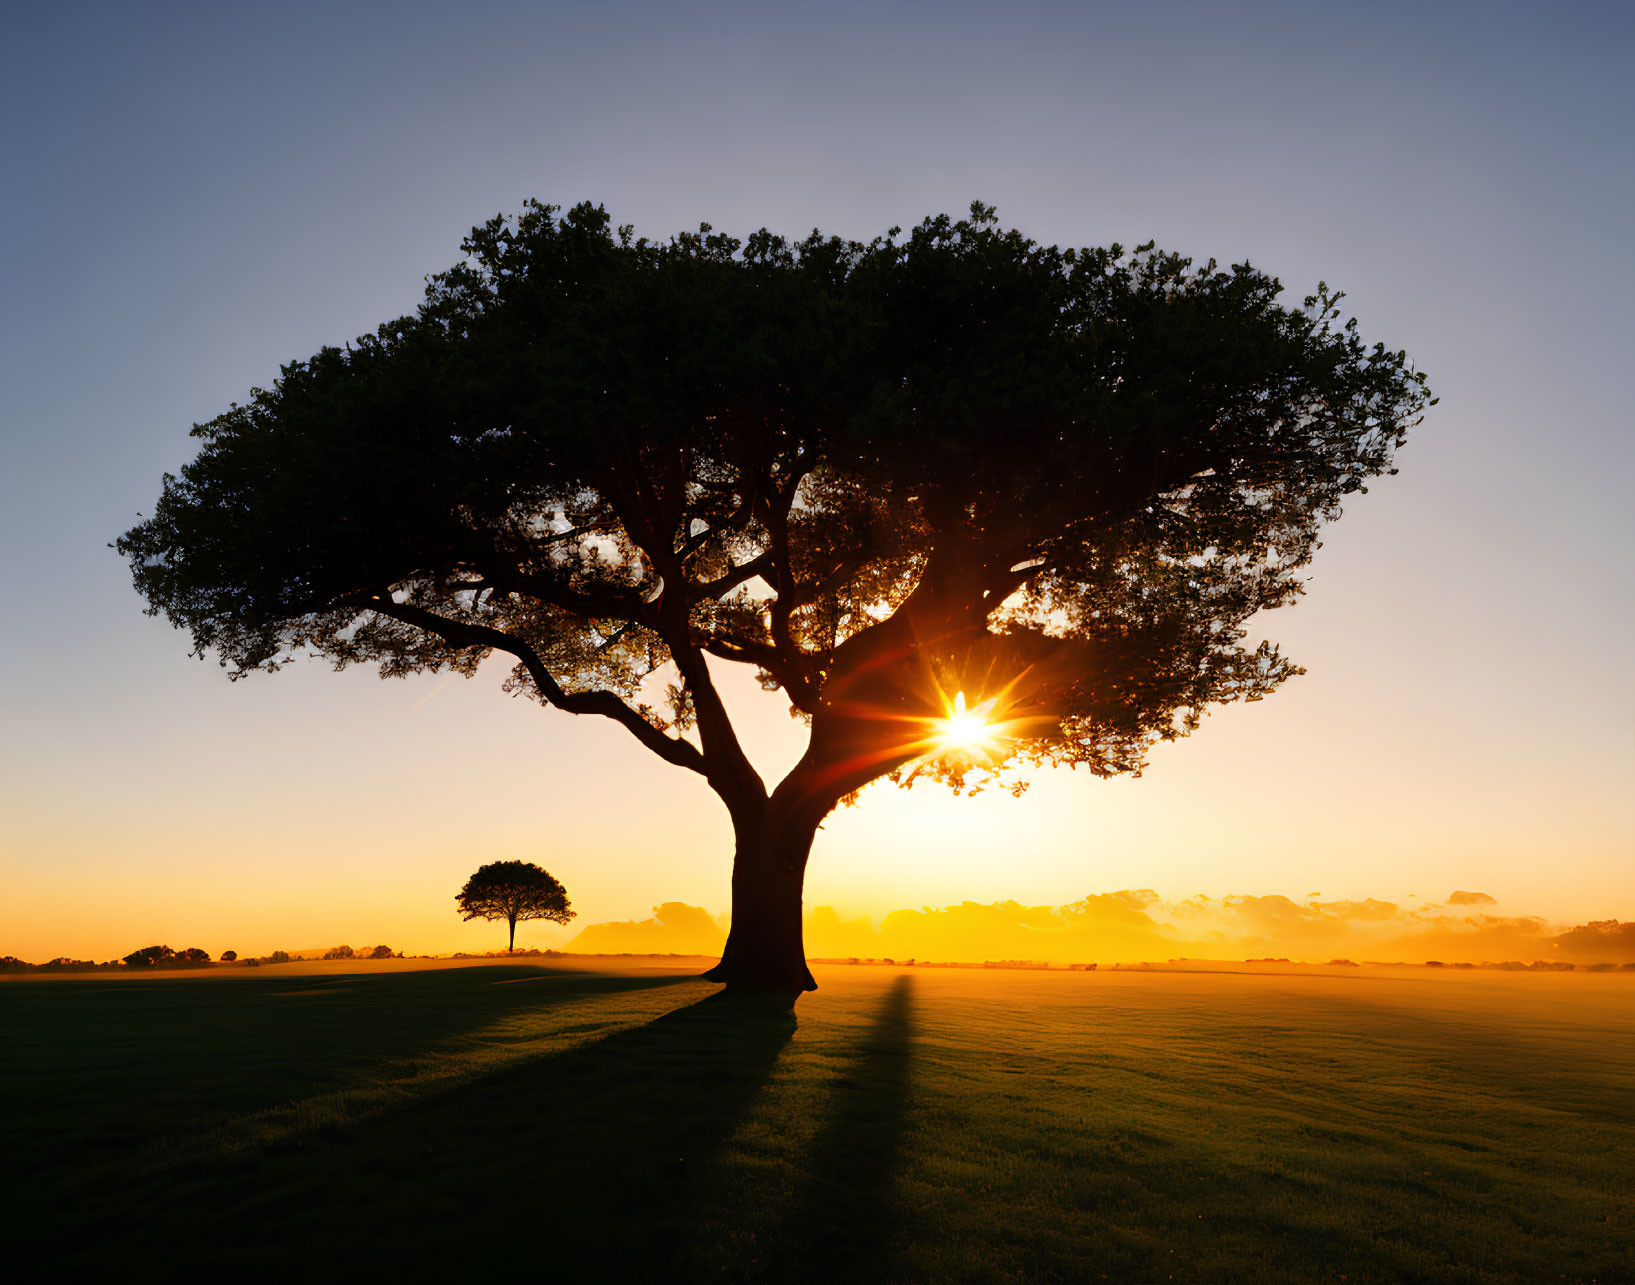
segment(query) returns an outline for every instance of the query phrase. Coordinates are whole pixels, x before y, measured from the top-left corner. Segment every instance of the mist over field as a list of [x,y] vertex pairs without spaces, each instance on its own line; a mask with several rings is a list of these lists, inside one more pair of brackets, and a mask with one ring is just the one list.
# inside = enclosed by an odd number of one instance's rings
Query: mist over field
[[[1150,888],[1096,894],[1062,906],[1027,906],[1014,901],[894,910],[878,920],[820,905],[807,911],[804,921],[806,950],[814,958],[874,957],[967,962],[1012,959],[1057,963],[1106,963],[1175,958],[1236,959],[1275,957],[1323,962],[1335,959],[1388,961],[1625,963],[1635,960],[1635,924],[1608,919],[1576,925],[1553,925],[1540,916],[1505,914],[1494,898],[1479,891],[1455,890],[1441,901],[1405,904],[1373,899],[1324,901],[1316,892],[1298,901],[1282,895],[1196,896],[1168,901]],[[711,954],[720,950],[730,919],[701,907],[672,900],[655,907],[651,919],[586,925],[564,948],[575,952]]]

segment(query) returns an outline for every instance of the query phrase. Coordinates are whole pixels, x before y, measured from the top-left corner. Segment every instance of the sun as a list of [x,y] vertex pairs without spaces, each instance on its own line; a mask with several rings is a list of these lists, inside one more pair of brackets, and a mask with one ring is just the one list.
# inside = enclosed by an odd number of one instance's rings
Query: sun
[[[1016,794],[1026,787],[1000,781],[999,773],[1021,748],[1024,740],[1048,723],[1048,719],[1019,711],[1013,693],[1022,678],[1021,674],[996,692],[984,692],[979,688],[977,701],[971,705],[962,689],[949,696],[947,687],[938,681],[935,691],[927,694],[941,714],[913,719],[914,729],[910,759],[897,784],[908,785],[924,774],[972,794],[996,782]],[[967,774],[974,770],[981,774],[975,787],[967,784]]]
[[968,751],[982,747],[991,741],[993,730],[985,715],[978,710],[967,709],[964,691],[956,694],[950,713],[938,723],[937,740],[942,749]]

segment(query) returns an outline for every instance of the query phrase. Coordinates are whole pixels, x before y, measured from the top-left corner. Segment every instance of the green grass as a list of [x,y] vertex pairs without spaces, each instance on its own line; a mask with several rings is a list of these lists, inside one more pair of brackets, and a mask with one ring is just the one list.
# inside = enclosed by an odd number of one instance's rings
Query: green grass
[[417,972],[12,982],[0,986],[6,1049],[0,1069],[8,1266],[36,1276],[152,1278],[202,1270],[250,1280],[327,1272],[518,1280],[1635,1280],[1635,985],[1620,977],[1394,979],[827,968],[793,1015],[709,999],[715,988],[684,975],[577,975],[518,964]]

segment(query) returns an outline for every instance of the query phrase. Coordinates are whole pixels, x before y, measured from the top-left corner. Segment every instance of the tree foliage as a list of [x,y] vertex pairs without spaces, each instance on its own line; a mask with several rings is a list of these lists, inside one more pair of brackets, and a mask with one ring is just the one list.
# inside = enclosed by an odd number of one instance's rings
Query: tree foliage
[[476,918],[507,921],[510,929],[509,949],[514,948],[514,935],[517,922],[542,919],[561,924],[571,921],[576,915],[561,883],[539,866],[515,860],[485,864],[478,868],[456,896],[457,908],[467,922]]
[[496,219],[471,235],[466,262],[432,279],[421,313],[284,369],[275,385],[196,430],[201,454],[167,483],[157,513],[121,540],[145,597],[237,673],[278,668],[302,649],[395,674],[449,668],[468,674],[495,648],[518,657],[513,684],[539,700],[618,718],[664,756],[704,770],[677,735],[697,714],[684,672],[663,713],[632,704],[645,678],[686,650],[752,663],[810,716],[844,644],[902,607],[931,577],[950,597],[950,626],[987,626],[1020,653],[1066,658],[1032,703],[1050,707],[1016,749],[1107,773],[1137,768],[1146,745],[1191,729],[1208,703],[1263,696],[1296,670],[1270,645],[1243,646],[1246,620],[1299,594],[1321,522],[1387,464],[1425,398],[1403,354],[1366,348],[1323,288],[1297,311],[1277,305],[1278,282],[1242,264],[1225,270],[1145,247],[1058,251],[999,228],[987,208],[865,245],[815,235],[795,245],[763,232],[743,243],[705,230],[661,245],[613,235],[601,210],[531,205],[517,221]]

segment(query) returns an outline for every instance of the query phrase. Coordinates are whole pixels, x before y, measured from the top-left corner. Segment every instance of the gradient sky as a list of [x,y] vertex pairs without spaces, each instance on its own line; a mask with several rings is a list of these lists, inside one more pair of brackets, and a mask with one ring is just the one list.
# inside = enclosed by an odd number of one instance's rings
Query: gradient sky
[[[60,4],[12,9],[0,54],[4,149],[0,222],[0,954],[110,957],[155,941],[245,952],[380,940],[410,950],[490,948],[493,928],[456,919],[451,897],[476,864],[509,857],[540,862],[564,880],[584,922],[641,917],[664,899],[727,909],[730,843],[725,814],[699,780],[648,757],[617,727],[508,700],[495,674],[389,683],[315,664],[234,684],[142,607],[109,543],[153,505],[161,474],[191,457],[187,430],[299,358],[415,307],[425,275],[455,262],[465,230],[531,196],[566,204],[589,198],[654,237],[695,226],[866,237],[983,199],[1032,237],[1065,245],[1143,242],[1272,271],[1297,301],[1321,278],[1347,291],[1366,338],[1409,350],[1442,400],[1384,478],[1331,529],[1302,604],[1264,617],[1264,631],[1311,671],[1266,702],[1221,711],[1134,781],[1051,774],[1020,801],[878,786],[819,835],[806,900],[859,914],[969,900],[1057,904],[1105,890],[1440,900],[1455,888],[1487,891],[1506,914],[1635,919],[1635,694],[1631,687],[1635,452],[1629,414],[1634,19],[1628,5],[1165,4],[414,4]],[[764,772],[793,760],[800,728],[746,676],[723,676]],[[518,944],[560,944],[573,930],[530,928]]]

